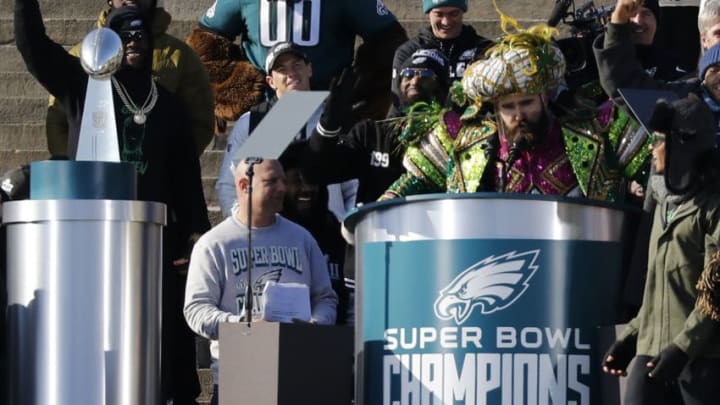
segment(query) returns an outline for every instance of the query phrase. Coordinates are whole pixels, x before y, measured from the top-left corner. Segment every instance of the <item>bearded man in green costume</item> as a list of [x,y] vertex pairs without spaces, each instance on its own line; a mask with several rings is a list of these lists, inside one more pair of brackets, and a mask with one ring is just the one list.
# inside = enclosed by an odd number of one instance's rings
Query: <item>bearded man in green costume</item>
[[[572,196],[608,201],[621,200],[626,192],[624,178],[633,176],[647,157],[645,133],[629,130],[627,115],[624,120],[612,120],[618,116],[611,105],[598,111],[561,111],[551,101],[562,85],[566,65],[563,55],[551,38],[555,30],[543,24],[522,30],[515,20],[500,13],[504,35],[498,43],[487,51],[487,57],[471,65],[453,89],[453,98],[457,103],[469,105],[461,115],[449,109],[433,114],[410,114],[410,121],[401,140],[408,146],[403,162],[407,172],[394,182],[380,199],[387,199],[420,193],[497,191]],[[482,103],[492,103],[495,112],[493,116],[481,115]]]

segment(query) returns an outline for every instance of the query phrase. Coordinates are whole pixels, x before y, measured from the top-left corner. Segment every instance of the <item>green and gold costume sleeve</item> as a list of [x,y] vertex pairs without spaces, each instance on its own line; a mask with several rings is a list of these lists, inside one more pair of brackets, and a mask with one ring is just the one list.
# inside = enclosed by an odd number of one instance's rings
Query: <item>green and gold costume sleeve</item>
[[410,119],[401,138],[406,142],[407,148],[403,160],[403,165],[407,172],[396,181],[381,198],[385,199],[400,196],[437,192],[444,192],[446,188],[447,169],[449,160],[449,154],[452,149],[452,140],[448,132],[445,121],[446,111],[439,111],[435,118],[424,120],[433,123],[429,128],[423,125],[413,125],[413,122],[418,122],[417,118]]
[[377,201],[382,201],[400,197],[404,197],[409,195],[424,194],[436,192],[442,192],[443,190],[438,188],[436,185],[429,183],[422,179],[408,172],[400,176],[381,196]]
[[647,168],[650,156],[650,152],[648,148],[648,137],[645,130],[636,119],[627,113],[625,109],[613,105],[612,121],[609,126],[608,133],[608,137],[611,145],[616,152],[619,166],[623,169],[623,173],[626,179],[631,180],[643,180],[644,176],[642,172]]

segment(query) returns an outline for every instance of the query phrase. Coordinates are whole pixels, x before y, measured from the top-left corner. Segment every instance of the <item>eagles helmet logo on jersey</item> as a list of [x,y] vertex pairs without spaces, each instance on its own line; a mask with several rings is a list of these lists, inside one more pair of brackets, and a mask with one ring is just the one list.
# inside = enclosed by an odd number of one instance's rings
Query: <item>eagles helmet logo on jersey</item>
[[434,305],[434,310],[437,317],[443,320],[454,319],[458,325],[463,324],[470,316],[475,307],[480,307],[480,314],[489,314],[507,308],[517,300],[528,288],[530,280],[538,268],[536,261],[540,251],[534,250],[518,253],[510,252],[497,257],[493,256],[488,257],[474,264],[462,272],[447,286],[440,291]]

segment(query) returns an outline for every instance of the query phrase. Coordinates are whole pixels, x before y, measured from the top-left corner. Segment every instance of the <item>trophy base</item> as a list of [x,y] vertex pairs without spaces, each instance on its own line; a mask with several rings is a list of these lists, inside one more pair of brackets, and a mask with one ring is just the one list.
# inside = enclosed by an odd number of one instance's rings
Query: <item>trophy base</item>
[[123,162],[47,160],[47,161],[31,162],[30,191],[30,198],[34,200],[63,199],[98,199],[121,200],[137,200],[137,194],[136,173],[134,164]]

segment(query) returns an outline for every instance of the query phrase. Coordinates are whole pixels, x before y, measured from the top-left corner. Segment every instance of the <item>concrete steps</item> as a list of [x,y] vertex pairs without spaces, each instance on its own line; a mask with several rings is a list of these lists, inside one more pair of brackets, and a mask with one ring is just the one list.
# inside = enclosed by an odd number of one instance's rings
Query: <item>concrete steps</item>
[[45,160],[49,158],[49,153],[43,150],[0,150],[0,171],[4,172],[8,169],[34,161],[41,160]]
[[[96,17],[74,18],[54,18],[46,16],[44,21],[47,35],[56,42],[65,45],[70,45],[79,42],[87,33],[93,29],[95,25]],[[14,42],[13,21],[12,17],[0,18],[0,44],[6,44]]]
[[0,94],[13,95],[11,94],[22,95],[23,98],[43,98],[47,99],[48,93],[29,72],[6,72],[0,71]]
[[[0,122],[5,123],[44,123],[47,106],[47,96],[27,97],[23,96],[0,97]],[[12,145],[7,146],[12,148]]]
[[0,45],[0,72],[10,73],[15,72],[27,72],[27,71],[20,55],[13,41],[12,43],[8,44]]
[[[47,145],[45,139],[45,127],[44,122],[40,123],[3,123],[0,123],[0,145],[5,145],[1,150],[7,150],[7,148],[15,148],[19,150],[45,150]],[[4,162],[0,162],[0,167],[5,166]]]

